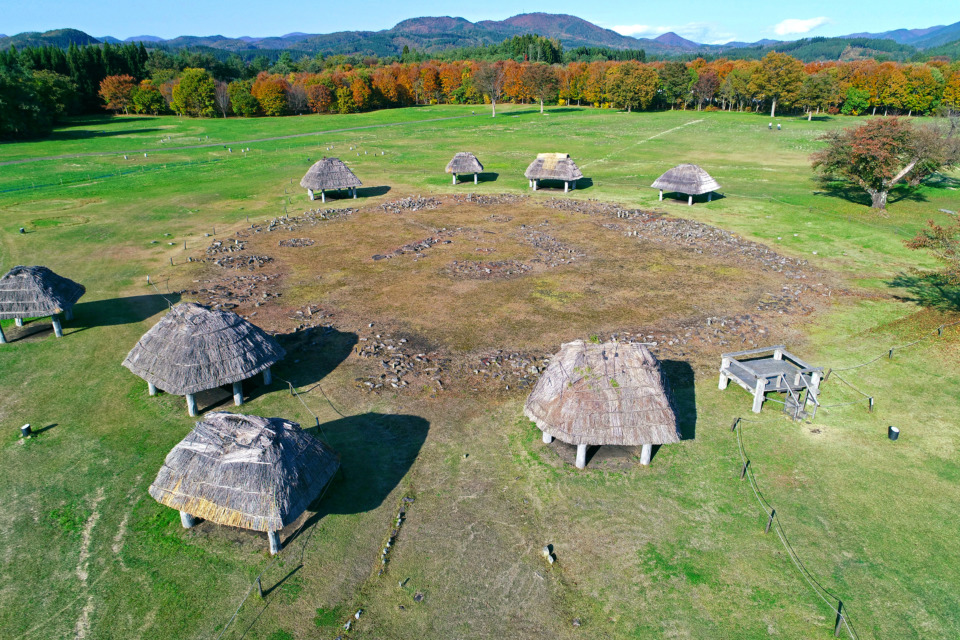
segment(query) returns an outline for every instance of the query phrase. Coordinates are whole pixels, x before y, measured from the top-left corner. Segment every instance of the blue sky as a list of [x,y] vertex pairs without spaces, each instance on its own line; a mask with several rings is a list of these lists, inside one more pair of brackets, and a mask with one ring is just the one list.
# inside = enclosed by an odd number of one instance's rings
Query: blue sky
[[130,37],[140,35],[153,35],[168,38],[180,35],[275,36],[293,32],[322,33],[345,30],[377,30],[389,28],[401,20],[421,16],[454,15],[470,20],[503,19],[519,13],[539,11],[571,14],[628,35],[650,38],[670,30],[697,42],[716,43],[733,40],[754,41],[762,38],[791,39],[814,35],[832,36],[864,31],[877,32],[900,28],[921,28],[960,21],[960,3],[956,0],[923,0],[919,6],[894,0],[873,0],[866,9],[864,3],[815,0],[795,3],[773,3],[757,0],[722,2],[714,0],[688,0],[681,2],[640,3],[635,0],[608,0],[600,4],[559,0],[525,3],[503,0],[454,4],[436,1],[400,2],[393,0],[358,0],[342,3],[295,0],[161,0],[153,2],[136,2],[129,0],[1,0],[0,33],[10,34],[66,27],[77,28],[95,36]]

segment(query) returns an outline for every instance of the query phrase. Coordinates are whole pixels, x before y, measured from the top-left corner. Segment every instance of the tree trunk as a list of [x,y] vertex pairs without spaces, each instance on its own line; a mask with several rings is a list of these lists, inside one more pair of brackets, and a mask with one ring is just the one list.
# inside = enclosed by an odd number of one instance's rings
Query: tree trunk
[[773,118],[775,117],[775,113],[776,107],[777,102],[775,98],[772,101],[771,113],[770,117]]
[[813,111],[811,110],[809,111],[808,112],[808,122],[812,121],[812,119]]
[[540,114],[542,115],[544,112],[544,104],[542,98],[540,101]]
[[872,116],[875,116],[876,112],[876,106],[873,106],[872,112]]
[[491,100],[492,108],[492,117],[495,117],[496,115],[496,104],[495,100]]
[[885,210],[888,194],[888,190],[878,190],[868,189],[867,191],[871,195],[872,203],[870,207]]

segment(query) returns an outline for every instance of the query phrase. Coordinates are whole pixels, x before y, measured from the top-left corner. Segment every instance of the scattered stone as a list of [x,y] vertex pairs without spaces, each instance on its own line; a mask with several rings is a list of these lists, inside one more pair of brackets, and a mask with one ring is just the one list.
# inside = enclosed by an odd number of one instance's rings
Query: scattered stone
[[316,242],[314,240],[307,238],[292,238],[290,239],[278,241],[278,246],[292,248],[297,248],[313,246]]
[[418,603],[422,602],[425,596],[421,593],[419,592],[414,595],[414,601]]
[[405,198],[389,202],[383,203],[379,205],[382,210],[387,213],[399,214],[406,211],[411,212],[436,209],[442,205],[441,201],[435,198],[425,198],[418,196],[412,196]]

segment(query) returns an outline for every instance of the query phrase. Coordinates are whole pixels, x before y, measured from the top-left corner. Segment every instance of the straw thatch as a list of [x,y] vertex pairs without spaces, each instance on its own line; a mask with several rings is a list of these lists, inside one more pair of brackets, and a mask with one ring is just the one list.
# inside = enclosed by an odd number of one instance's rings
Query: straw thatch
[[720,189],[720,185],[704,170],[700,167],[692,164],[680,164],[661,175],[651,186],[662,191],[675,192],[691,195],[699,195]]
[[448,164],[446,167],[446,173],[451,174],[464,174],[479,173],[483,171],[483,166],[472,152],[458,152]]
[[145,334],[127,356],[122,364],[135,374],[164,391],[178,395],[191,394],[249,378],[265,370],[284,357],[286,353],[273,338],[261,329],[232,312],[224,310],[211,310],[196,303],[181,303],[172,307],[167,315]]
[[559,353],[555,356],[525,403],[524,412],[545,433],[567,443],[581,445],[635,445],[674,443],[680,440],[669,386],[656,359],[644,345],[611,342],[598,345],[577,341],[563,344]]
[[54,315],[71,309],[85,292],[85,287],[71,280],[58,275],[46,267],[40,266],[16,266],[0,279],[0,319],[36,318]]
[[300,182],[302,188],[314,190],[328,190],[350,188],[362,186],[361,182],[347,166],[339,158],[324,158],[310,167]]
[[298,518],[321,493],[339,469],[339,456],[325,444],[302,430],[298,424],[284,419],[215,412],[206,415],[185,438],[171,450],[149,490],[150,495],[162,504],[214,523],[261,531],[278,531]]
[[568,154],[556,153],[544,153],[538,155],[536,160],[529,165],[524,174],[527,179],[544,180],[554,180],[572,182],[583,178],[583,174]]

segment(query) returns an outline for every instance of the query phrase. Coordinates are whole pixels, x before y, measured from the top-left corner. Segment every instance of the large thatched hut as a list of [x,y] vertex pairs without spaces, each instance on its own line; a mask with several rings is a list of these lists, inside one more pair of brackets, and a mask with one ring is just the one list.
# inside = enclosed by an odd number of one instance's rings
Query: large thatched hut
[[680,164],[661,175],[651,186],[659,190],[659,200],[663,200],[664,191],[688,195],[688,205],[693,205],[693,197],[697,195],[708,194],[708,202],[712,200],[712,192],[718,190],[720,186],[707,172],[697,165],[691,164]]
[[524,412],[542,430],[545,444],[555,438],[577,446],[576,467],[585,468],[587,447],[591,445],[642,445],[641,464],[649,464],[654,444],[677,443],[680,439],[670,389],[657,360],[644,345],[612,342],[597,345],[574,340],[561,346],[525,403]]
[[124,360],[123,365],[148,382],[149,395],[154,396],[158,389],[177,395],[186,395],[189,416],[197,415],[196,393],[229,384],[233,385],[234,403],[239,406],[243,403],[242,381],[262,372],[265,384],[271,384],[270,367],[285,356],[285,350],[266,332],[232,312],[224,310],[212,310],[195,303],[181,303],[172,307],[168,313],[140,339]]
[[322,493],[339,469],[339,456],[324,443],[302,430],[298,424],[284,419],[215,412],[204,417],[186,437],[171,450],[149,490],[150,495],[163,504],[180,511],[182,524],[186,529],[194,526],[196,517],[219,524],[268,532],[271,555],[280,551],[279,531],[299,517]]
[[321,201],[325,203],[325,190],[335,190],[348,189],[353,198],[357,197],[356,187],[363,186],[361,182],[340,158],[324,158],[311,166],[300,182],[301,187],[307,189],[310,199],[315,200],[314,191],[320,191]]
[[541,180],[564,181],[564,193],[571,189],[576,189],[577,181],[584,176],[576,164],[568,154],[558,153],[542,153],[529,165],[524,174],[529,181],[529,186],[536,191]]
[[[61,276],[46,267],[40,266],[16,266],[0,279],[0,319],[14,319],[17,326],[23,326],[23,319],[50,317],[56,337],[62,337],[62,327],[58,314],[63,313],[66,320],[71,320],[73,306],[85,292],[84,286]],[[0,344],[6,343],[5,335],[0,327]]]
[[474,184],[478,183],[478,176],[483,170],[483,166],[472,152],[458,152],[448,164],[446,167],[446,173],[453,174],[452,183],[457,185],[457,178],[458,174],[473,174],[474,178]]

